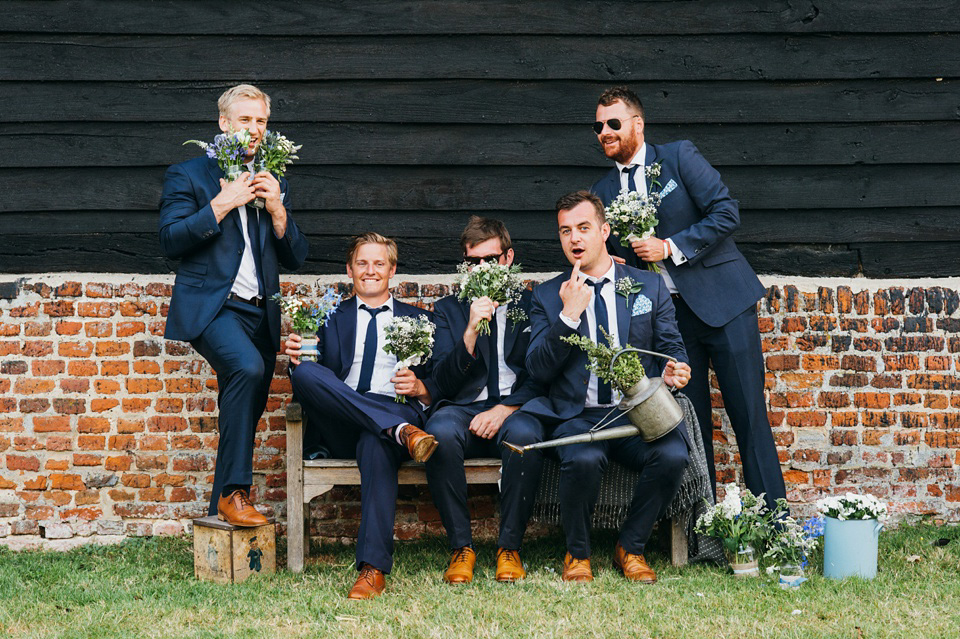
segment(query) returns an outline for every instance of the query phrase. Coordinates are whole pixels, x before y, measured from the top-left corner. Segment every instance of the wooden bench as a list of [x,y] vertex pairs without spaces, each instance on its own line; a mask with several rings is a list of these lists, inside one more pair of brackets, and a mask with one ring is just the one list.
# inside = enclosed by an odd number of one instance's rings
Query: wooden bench
[[[355,461],[338,459],[302,460],[304,417],[302,408],[297,402],[291,402],[286,408],[287,502],[287,568],[293,572],[302,572],[309,545],[308,527],[310,502],[316,497],[327,493],[335,486],[360,486],[360,474]],[[496,484],[500,477],[501,460],[493,458],[465,460],[466,479],[468,484]],[[685,528],[675,517],[671,522],[671,559],[674,566],[681,566],[687,563],[688,550]],[[400,485],[427,485],[427,480],[423,464],[408,462],[401,466],[398,477]]]

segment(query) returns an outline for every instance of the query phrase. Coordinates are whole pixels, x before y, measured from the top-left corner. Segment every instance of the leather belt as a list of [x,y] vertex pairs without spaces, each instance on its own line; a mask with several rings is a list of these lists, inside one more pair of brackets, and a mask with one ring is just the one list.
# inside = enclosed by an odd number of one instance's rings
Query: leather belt
[[265,302],[262,298],[255,297],[251,299],[245,299],[234,293],[231,293],[228,298],[228,299],[239,302],[254,306],[259,308],[265,306]]

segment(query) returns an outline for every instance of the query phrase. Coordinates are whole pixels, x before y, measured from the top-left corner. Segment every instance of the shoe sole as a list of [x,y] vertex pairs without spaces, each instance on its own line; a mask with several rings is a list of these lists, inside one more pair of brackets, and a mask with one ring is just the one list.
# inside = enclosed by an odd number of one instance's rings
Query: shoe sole
[[231,522],[222,515],[218,513],[217,515],[217,519],[225,522],[233,526],[245,528],[252,528],[266,525],[270,522],[268,522],[257,524],[247,524]]
[[438,447],[438,443],[435,438],[431,437],[429,439],[425,438],[418,442],[414,449],[414,453],[413,457],[414,461],[422,463],[428,461],[437,448]]
[[525,578],[525,576],[517,577],[502,577],[498,576],[494,578],[497,582],[504,583],[514,583],[521,580]]
[[614,560],[613,566],[624,578],[635,582],[644,584],[651,585],[656,583],[656,578],[652,579],[635,579],[627,577],[622,567]]

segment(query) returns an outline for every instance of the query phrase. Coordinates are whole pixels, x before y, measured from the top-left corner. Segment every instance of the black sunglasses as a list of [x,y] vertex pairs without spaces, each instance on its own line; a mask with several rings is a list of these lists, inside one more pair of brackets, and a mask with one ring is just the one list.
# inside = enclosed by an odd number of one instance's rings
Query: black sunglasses
[[465,256],[464,261],[469,264],[474,266],[478,265],[483,262],[498,262],[503,253],[502,252],[497,254],[482,256]]
[[[596,121],[593,125],[593,129],[598,136],[603,130],[606,123],[614,132],[620,130],[623,124],[621,120],[617,118],[613,118],[605,121]],[[637,114],[629,117],[634,118],[639,117]]]

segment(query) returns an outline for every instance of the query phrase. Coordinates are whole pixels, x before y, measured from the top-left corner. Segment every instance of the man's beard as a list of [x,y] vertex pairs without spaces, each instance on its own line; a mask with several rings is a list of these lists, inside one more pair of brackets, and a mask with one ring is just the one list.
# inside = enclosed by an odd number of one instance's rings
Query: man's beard
[[636,154],[640,145],[633,139],[618,138],[620,143],[618,152],[609,158],[621,164],[628,164]]

